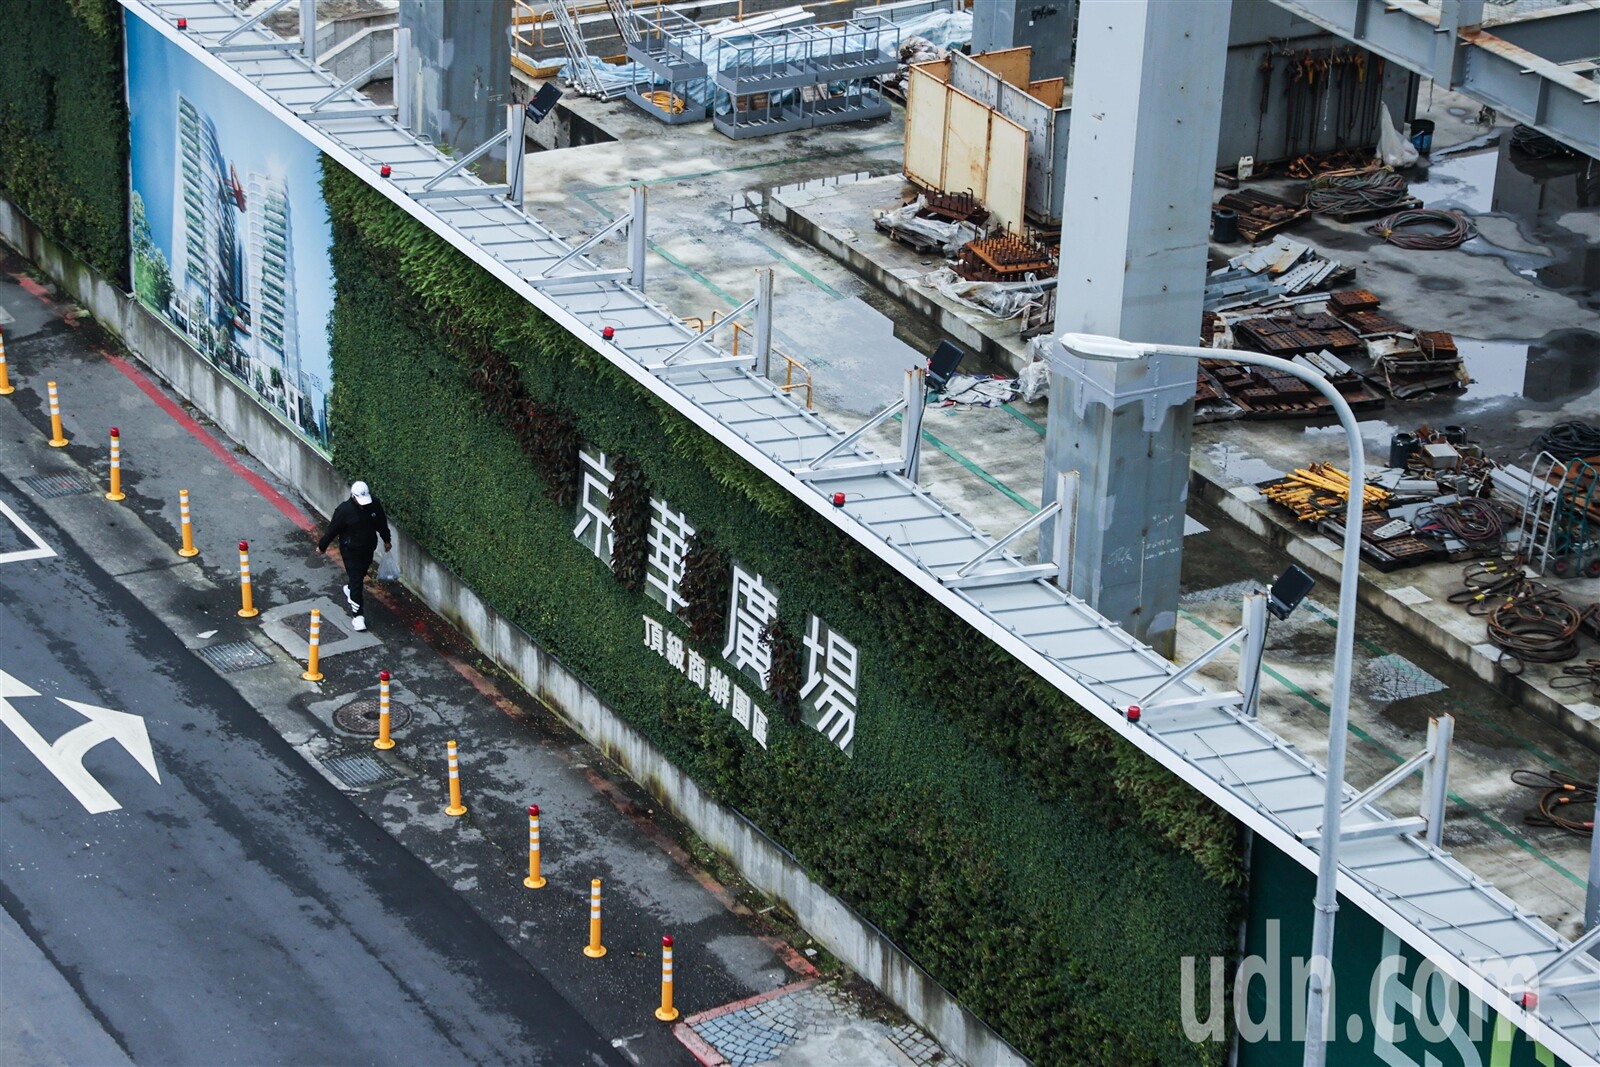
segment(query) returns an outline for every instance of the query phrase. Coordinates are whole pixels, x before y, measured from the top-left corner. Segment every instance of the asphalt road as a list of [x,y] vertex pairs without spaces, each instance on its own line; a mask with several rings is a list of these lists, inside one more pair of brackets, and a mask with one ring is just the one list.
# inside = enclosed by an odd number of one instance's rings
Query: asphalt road
[[[137,601],[71,543],[21,488],[0,476],[0,496],[58,555],[0,564],[0,830],[0,943],[23,946],[36,971],[52,967],[81,1003],[7,965],[0,967],[0,1057],[34,1048],[47,1063],[50,1032],[80,1027],[84,1008],[132,1061],[168,1063],[496,1063],[621,1064],[615,1051],[445,883],[312,770],[264,720]],[[29,726],[49,744],[89,720],[62,699],[142,716],[159,781],[115,738],[90,747],[81,764],[121,807],[93,815],[22,741]],[[10,520],[0,513],[0,559],[26,546]],[[57,1043],[61,1060],[79,1058]]]

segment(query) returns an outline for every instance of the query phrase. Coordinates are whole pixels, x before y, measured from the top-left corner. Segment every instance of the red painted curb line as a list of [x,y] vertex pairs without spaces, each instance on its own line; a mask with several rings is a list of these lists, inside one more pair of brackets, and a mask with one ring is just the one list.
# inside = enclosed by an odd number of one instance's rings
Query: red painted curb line
[[246,467],[219,441],[169,397],[146,375],[124,358],[107,352],[102,352],[108,362],[126,377],[168,415],[260,494],[281,513],[305,532],[315,532],[315,525],[308,516],[257,474]]
[[679,1025],[691,1026],[798,991],[810,988],[817,984],[817,979],[807,979],[717,1007],[688,1017]]
[[730,1067],[729,1061],[697,1034],[685,1023],[680,1022],[673,1026],[673,1035],[703,1067]]

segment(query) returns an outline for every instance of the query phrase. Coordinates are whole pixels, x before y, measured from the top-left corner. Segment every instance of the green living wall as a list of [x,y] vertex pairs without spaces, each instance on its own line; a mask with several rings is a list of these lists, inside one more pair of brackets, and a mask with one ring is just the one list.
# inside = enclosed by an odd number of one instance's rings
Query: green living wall
[[128,264],[128,117],[125,100],[122,16],[116,0],[6,0],[0,18],[0,193],[38,224],[46,235],[70,249],[102,274],[126,285]]
[[[1222,1063],[1225,1045],[1190,1045],[1181,1033],[1180,959],[1235,954],[1243,879],[1236,826],[1218,809],[1133,749],[892,570],[659,401],[338,165],[325,161],[324,191],[333,223],[336,299],[332,318],[334,462],[346,476],[371,480],[398,521],[418,542],[569,667],[721,802],[738,809],[790,852],[821,882],[871,920],[998,1032],[1039,1063],[1124,1066]],[[775,653],[766,748],[644,643],[643,617],[653,617],[722,670],[719,607],[735,559],[779,590],[779,629],[765,636]],[[811,612],[859,647],[859,718],[850,756],[803,723],[794,698],[794,651]],[[685,579],[688,620],[672,619],[639,589],[640,541],[652,493],[688,515],[700,532]],[[616,543],[610,567],[575,537],[578,442],[613,459]]]

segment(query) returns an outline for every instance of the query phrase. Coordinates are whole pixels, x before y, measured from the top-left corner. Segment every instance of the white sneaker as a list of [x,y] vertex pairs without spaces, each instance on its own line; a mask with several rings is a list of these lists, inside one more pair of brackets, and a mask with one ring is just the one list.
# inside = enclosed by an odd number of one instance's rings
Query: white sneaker
[[352,622],[353,629],[358,632],[365,632],[368,628],[367,623],[363,615],[358,614],[353,617]]
[[359,613],[360,609],[351,597],[349,584],[342,587],[350,613],[354,616]]

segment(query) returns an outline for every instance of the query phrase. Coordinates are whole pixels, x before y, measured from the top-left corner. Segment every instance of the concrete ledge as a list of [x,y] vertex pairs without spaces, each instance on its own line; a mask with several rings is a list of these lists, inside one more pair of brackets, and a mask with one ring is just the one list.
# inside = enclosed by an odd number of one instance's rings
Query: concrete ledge
[[[781,903],[814,938],[851,969],[869,981],[953,1055],[976,1066],[1023,1064],[1030,1062],[968,1010],[873,925],[818,885],[793,857],[742,816],[707,797],[695,783],[576,676],[514,624],[497,614],[456,576],[396,529],[394,541],[405,583],[433,610],[456,626],[488,656],[620,766],[712,847],[730,859],[753,886]],[[154,372],[326,516],[347,494],[346,485],[327,459],[238,385],[210,366],[156,316],[49,239],[8,202],[0,198],[0,237],[52,277]]]
[[[1589,745],[1600,745],[1600,723],[1544,683],[1535,664],[1521,675],[1508,673],[1498,662],[1498,648],[1487,643],[1484,620],[1467,615],[1462,607],[1419,593],[1405,569],[1387,575],[1363,566],[1358,593],[1358,602],[1393,622],[1554,727]],[[1307,528],[1272,507],[1259,492],[1244,486],[1225,487],[1197,462],[1190,470],[1190,492],[1221,510],[1229,519],[1276,548],[1323,581],[1338,587],[1343,548],[1321,535],[1307,533]]]
[[[817,191],[789,190],[776,193],[767,201],[767,217],[797,238],[827,254],[935,326],[957,344],[992,363],[1004,366],[1019,374],[1030,361],[1027,342],[1022,340],[1017,320],[1001,320],[946,299],[917,284],[916,277],[932,267],[921,266],[921,257],[874,230],[870,207],[874,200],[894,201],[904,180],[895,175]],[[844,226],[823,206],[833,207],[837,203],[852,224]]]

